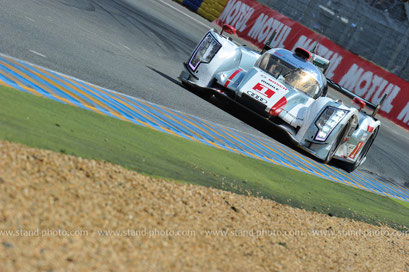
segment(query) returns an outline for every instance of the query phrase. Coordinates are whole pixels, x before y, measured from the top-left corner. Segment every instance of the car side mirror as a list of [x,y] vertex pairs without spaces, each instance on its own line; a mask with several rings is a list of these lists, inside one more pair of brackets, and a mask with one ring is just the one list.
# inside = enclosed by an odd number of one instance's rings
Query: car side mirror
[[225,32],[229,34],[234,35],[236,34],[236,30],[233,26],[226,24],[224,24],[221,30],[220,35],[224,34],[222,33]]

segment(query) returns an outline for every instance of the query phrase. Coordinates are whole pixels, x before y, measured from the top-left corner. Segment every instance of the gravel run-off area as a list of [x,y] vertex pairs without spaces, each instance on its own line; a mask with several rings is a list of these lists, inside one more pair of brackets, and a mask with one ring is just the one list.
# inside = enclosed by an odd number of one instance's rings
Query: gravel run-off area
[[338,218],[294,208],[265,199],[241,195],[205,187],[189,185],[145,176],[116,165],[28,147],[0,140],[0,262],[2,271],[124,271],[128,270],[139,271],[409,271],[409,235],[387,227],[379,227],[347,219]]

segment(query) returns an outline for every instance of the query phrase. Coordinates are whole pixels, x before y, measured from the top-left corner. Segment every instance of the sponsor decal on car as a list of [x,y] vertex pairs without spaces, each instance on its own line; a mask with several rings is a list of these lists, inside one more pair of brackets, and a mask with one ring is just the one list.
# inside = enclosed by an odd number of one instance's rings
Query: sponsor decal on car
[[254,99],[259,101],[263,103],[263,104],[267,104],[269,102],[260,95],[255,93],[248,90],[248,91],[245,92]]
[[275,91],[274,91],[266,86],[260,83],[258,83],[253,87],[253,91],[254,90],[267,97],[270,98],[275,94]]
[[273,80],[269,78],[268,80],[273,84],[277,86],[278,87],[275,87],[273,86],[268,83],[266,83],[270,85],[268,86],[272,86],[272,87],[278,89],[276,88],[280,88],[286,90],[288,89],[284,86]]
[[[269,80],[264,74],[260,72],[259,74],[254,76],[253,78],[249,80],[243,88],[247,94],[251,93],[255,94],[259,97],[263,98],[262,102],[259,98],[258,100],[267,105],[268,110],[273,106],[285,96],[288,92],[287,88],[286,88],[277,82],[276,86],[273,85],[274,81]],[[255,95],[252,98],[257,99]]]

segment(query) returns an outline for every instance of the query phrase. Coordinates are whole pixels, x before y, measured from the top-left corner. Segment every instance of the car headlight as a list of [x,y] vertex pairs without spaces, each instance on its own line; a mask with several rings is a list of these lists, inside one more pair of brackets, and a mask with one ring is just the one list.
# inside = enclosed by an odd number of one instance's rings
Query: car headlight
[[329,106],[324,110],[316,121],[315,123],[319,130],[315,138],[315,140],[320,141],[325,141],[333,130],[339,123],[347,114],[350,111]]
[[200,63],[209,63],[221,48],[221,44],[215,39],[211,33],[208,33],[204,38],[196,49],[191,58],[190,59],[189,64],[190,68],[194,71],[196,70]]

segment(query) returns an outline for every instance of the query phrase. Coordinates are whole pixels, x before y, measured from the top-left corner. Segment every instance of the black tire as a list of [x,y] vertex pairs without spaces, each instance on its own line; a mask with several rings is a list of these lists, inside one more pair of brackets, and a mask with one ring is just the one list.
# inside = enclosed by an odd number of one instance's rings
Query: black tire
[[326,164],[330,162],[335,154],[341,142],[346,135],[350,127],[352,122],[351,123],[351,119],[343,128],[341,132],[342,133],[339,133],[335,141],[332,145],[331,148],[326,157],[324,160],[325,165]]
[[379,129],[379,126],[373,133],[365,144],[357,159],[354,163],[345,163],[345,165],[344,170],[350,173],[357,169],[360,165],[362,161],[366,156],[370,149],[378,133]]

